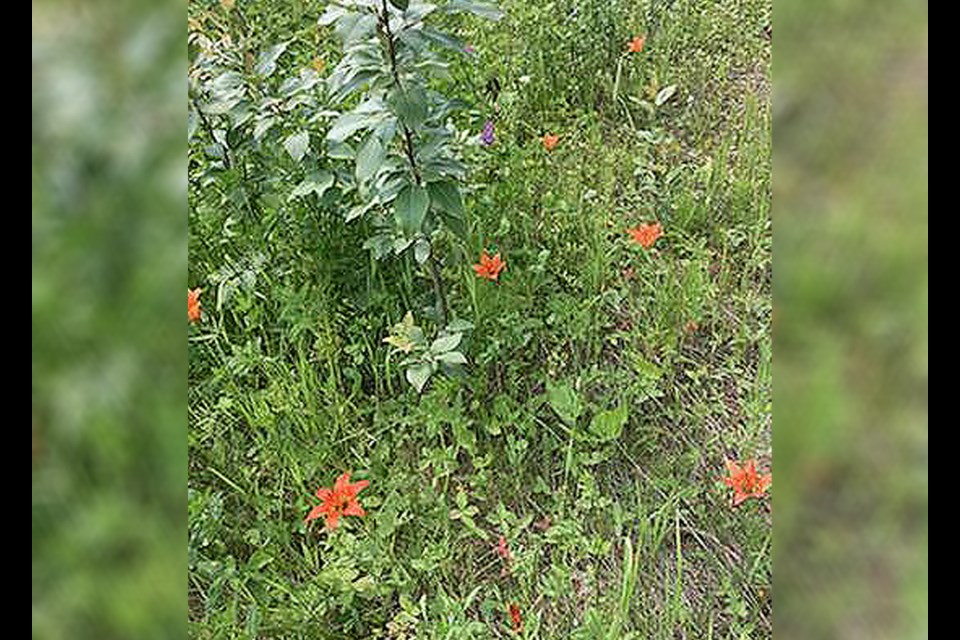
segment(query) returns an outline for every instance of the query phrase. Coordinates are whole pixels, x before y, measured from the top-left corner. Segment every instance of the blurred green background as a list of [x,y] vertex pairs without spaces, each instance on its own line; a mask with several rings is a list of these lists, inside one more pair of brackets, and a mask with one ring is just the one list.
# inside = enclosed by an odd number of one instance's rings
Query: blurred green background
[[927,638],[927,2],[870,2],[866,0],[816,0],[774,4],[774,85],[774,493],[774,627],[777,640],[816,638]]
[[[186,285],[186,36],[184,3],[105,0],[40,0],[33,3],[32,86],[32,322],[32,461],[33,638],[181,638],[186,636],[186,329],[183,298]],[[774,476],[774,627],[777,638],[925,638],[927,625],[927,3],[810,0],[804,3],[776,3],[774,10]]]
[[32,617],[34,638],[183,638],[186,634],[186,325],[183,314],[186,283],[186,50],[183,5],[130,2],[33,2],[32,80],[32,250],[32,441]]

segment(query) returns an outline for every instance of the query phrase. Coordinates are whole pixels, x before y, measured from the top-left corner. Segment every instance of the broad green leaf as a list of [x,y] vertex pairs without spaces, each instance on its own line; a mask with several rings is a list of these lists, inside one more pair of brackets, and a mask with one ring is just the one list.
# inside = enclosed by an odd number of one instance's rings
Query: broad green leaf
[[380,233],[367,239],[362,246],[364,250],[370,250],[375,258],[379,260],[384,258],[391,252],[393,237],[385,233]]
[[269,77],[276,69],[277,61],[287,48],[290,42],[282,42],[268,49],[260,54],[255,68],[255,72],[262,77]]
[[462,339],[462,334],[456,332],[455,334],[439,337],[432,342],[430,349],[434,354],[439,354],[453,350],[459,345]]
[[660,90],[657,94],[655,98],[655,102],[656,106],[661,106],[671,98],[675,93],[677,89],[677,85],[673,84],[666,87]]
[[357,69],[344,76],[335,76],[331,75],[327,82],[331,103],[341,103],[354,92],[377,77],[381,73],[377,70],[365,69]]
[[462,40],[455,37],[437,30],[431,27],[424,27],[420,32],[423,37],[429,41],[442,47],[459,52],[463,53],[465,46]]
[[402,11],[406,10],[409,5],[409,0],[390,0],[390,2],[393,6]]
[[606,442],[617,438],[621,435],[623,427],[626,423],[628,419],[628,408],[627,404],[623,403],[613,410],[601,411],[594,415],[589,426],[589,431],[593,436],[601,441]]
[[577,419],[582,413],[582,405],[576,393],[572,388],[565,384],[557,384],[555,385],[551,382],[547,382],[547,395],[549,403],[562,420],[570,426],[574,426]]
[[326,139],[331,142],[342,142],[358,131],[372,126],[381,120],[382,116],[373,115],[365,113],[355,113],[351,112],[340,116],[332,125],[327,134]]
[[394,254],[399,255],[409,248],[412,243],[415,242],[413,238],[398,237],[394,237],[392,242],[392,246]]
[[215,95],[220,94],[229,93],[243,88],[244,84],[243,76],[239,73],[234,71],[228,71],[216,77],[211,84],[211,90]]
[[432,374],[432,366],[428,363],[423,363],[408,367],[406,371],[406,377],[409,382],[420,394]]
[[356,162],[356,175],[358,182],[362,183],[375,176],[377,171],[383,162],[386,152],[378,136],[374,134],[370,134],[365,142],[358,151]]
[[498,20],[502,18],[504,14],[495,4],[488,2],[481,2],[473,0],[451,0],[444,6],[444,10],[450,12],[469,12],[481,17],[493,20]]
[[444,224],[456,237],[465,242],[469,241],[467,225],[462,218],[451,215],[441,211],[440,216]]
[[467,360],[463,354],[458,351],[448,351],[437,356],[437,359],[448,364],[467,364]]
[[[376,205],[378,200],[373,199],[365,203],[352,207],[345,215],[345,222],[350,222],[355,219],[360,217]],[[364,248],[367,248],[365,244]]]
[[426,189],[418,185],[407,185],[398,195],[394,203],[397,220],[404,231],[409,235],[419,231],[428,208],[429,198]]
[[328,26],[348,13],[345,8],[332,4],[327,6],[325,11],[318,20],[318,24],[321,26]]
[[258,119],[254,126],[254,130],[253,135],[255,140],[260,141],[269,130],[277,121],[276,117],[267,116]]
[[336,21],[335,32],[344,44],[344,48],[373,35],[375,31],[377,22],[377,18],[370,14],[347,13]]
[[427,188],[429,193],[431,204],[440,210],[455,217],[462,217],[464,210],[461,195],[456,183],[450,180],[428,183]]
[[421,21],[425,17],[437,9],[437,5],[430,3],[418,2],[414,2],[409,5],[403,17],[407,24],[414,24]]
[[357,153],[349,143],[338,141],[328,141],[328,146],[327,154],[330,159],[355,160]]
[[425,238],[418,238],[414,246],[414,251],[415,259],[418,264],[424,264],[429,257],[431,249],[430,244]]
[[312,173],[298,185],[292,191],[288,199],[289,200],[306,195],[310,193],[316,193],[317,197],[322,197],[325,192],[333,186],[335,180],[333,174],[328,171],[320,170]]
[[416,130],[424,123],[428,115],[428,110],[426,94],[422,89],[414,85],[408,86],[403,89],[395,88],[391,91],[387,101],[402,123],[411,129]]
[[283,142],[283,146],[294,160],[298,162],[303,158],[309,146],[309,134],[305,131],[301,131],[287,137]]
[[450,322],[447,326],[446,331],[453,333],[462,333],[473,329],[474,325],[469,321],[462,319],[457,319]]

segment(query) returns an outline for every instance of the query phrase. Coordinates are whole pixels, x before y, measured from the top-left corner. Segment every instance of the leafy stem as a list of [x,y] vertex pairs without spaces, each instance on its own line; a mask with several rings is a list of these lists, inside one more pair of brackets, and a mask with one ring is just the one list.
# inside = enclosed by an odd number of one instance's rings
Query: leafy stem
[[[387,52],[395,85],[399,91],[403,92],[403,85],[397,62],[396,49],[393,35],[389,22],[389,11],[386,0],[382,0],[382,10],[378,14],[378,24]],[[440,263],[433,251],[432,243],[428,237],[427,241],[430,245],[429,271],[433,286],[439,323],[441,328],[446,327],[448,320],[447,304],[441,274]],[[400,122],[403,135],[403,148],[410,165],[417,186],[422,186],[422,177],[415,157],[412,131],[405,123]]]

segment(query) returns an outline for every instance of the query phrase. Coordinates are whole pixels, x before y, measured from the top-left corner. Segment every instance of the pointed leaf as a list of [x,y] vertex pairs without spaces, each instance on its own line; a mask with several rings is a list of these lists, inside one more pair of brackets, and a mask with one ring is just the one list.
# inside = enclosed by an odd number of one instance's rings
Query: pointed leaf
[[269,77],[276,69],[278,57],[287,49],[289,42],[282,42],[264,51],[259,55],[255,70],[257,74],[263,77]]
[[462,217],[464,210],[462,198],[456,182],[449,180],[444,181],[434,182],[427,184],[431,203],[440,210],[454,217]]
[[291,200],[312,193],[316,193],[317,197],[322,197],[327,190],[332,187],[335,181],[333,174],[328,171],[320,170],[312,173],[293,189],[288,199]]
[[628,417],[628,407],[625,403],[620,405],[617,409],[598,412],[592,419],[589,428],[589,432],[597,439],[603,442],[606,442],[620,437],[623,427],[627,421]]
[[395,203],[395,210],[397,219],[403,229],[409,234],[419,231],[428,208],[429,198],[426,189],[418,185],[409,185],[398,193]]
[[467,360],[463,354],[458,351],[448,351],[437,356],[437,359],[448,364],[467,364]]
[[364,182],[376,175],[377,170],[379,169],[384,159],[386,152],[378,136],[374,134],[370,134],[365,142],[361,147],[357,154],[356,165],[356,177],[359,182]]
[[304,130],[287,137],[283,142],[283,146],[294,160],[298,162],[302,159],[309,147],[309,134]]
[[406,373],[406,377],[409,383],[420,393],[423,389],[432,374],[432,369],[429,363],[422,363],[407,368]]
[[432,342],[430,349],[433,353],[438,354],[450,351],[458,346],[462,339],[462,334],[456,332],[455,334],[439,337]]
[[427,100],[425,92],[414,84],[403,89],[395,88],[391,93],[387,101],[394,112],[407,127],[414,130],[418,129],[427,118],[428,114]]
[[417,264],[424,264],[430,255],[430,244],[425,238],[419,238],[414,245],[414,253]]
[[549,403],[554,410],[564,422],[571,426],[575,425],[577,419],[582,412],[582,405],[579,398],[574,390],[566,384],[555,384],[547,382],[547,394]]

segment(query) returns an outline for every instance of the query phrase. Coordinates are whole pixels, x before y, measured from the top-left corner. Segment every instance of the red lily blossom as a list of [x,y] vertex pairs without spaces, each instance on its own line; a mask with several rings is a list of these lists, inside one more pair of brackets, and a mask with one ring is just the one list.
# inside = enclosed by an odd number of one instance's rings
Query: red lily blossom
[[644,47],[645,41],[645,35],[640,35],[633,38],[628,44],[628,51],[632,53],[638,53],[642,51]]
[[772,481],[772,474],[759,475],[756,470],[756,464],[754,460],[747,460],[742,467],[735,461],[727,460],[726,465],[730,475],[721,479],[725,484],[734,489],[733,503],[734,507],[751,497],[762,498]]
[[198,288],[193,289],[188,289],[188,321],[192,323],[198,322],[201,318],[201,304],[199,299],[202,289]]
[[523,626],[522,618],[519,606],[514,603],[510,603],[508,609],[514,632],[518,634],[521,633]]
[[499,252],[491,258],[487,252],[483,251],[480,257],[480,263],[472,265],[478,277],[485,278],[496,282],[500,273],[505,267],[505,261],[501,260]]
[[644,223],[633,229],[627,229],[627,232],[635,242],[648,249],[654,245],[657,239],[663,235],[662,225],[658,222],[652,224]]
[[551,151],[557,146],[559,139],[559,135],[547,134],[544,135],[542,139],[544,147],[547,151]]
[[328,532],[335,529],[341,516],[365,516],[366,512],[359,503],[357,495],[361,490],[369,485],[369,480],[362,480],[355,483],[350,483],[350,472],[348,471],[340,475],[336,480],[332,488],[322,487],[317,490],[316,495],[323,503],[313,508],[307,516],[304,522],[307,523],[324,515]]

